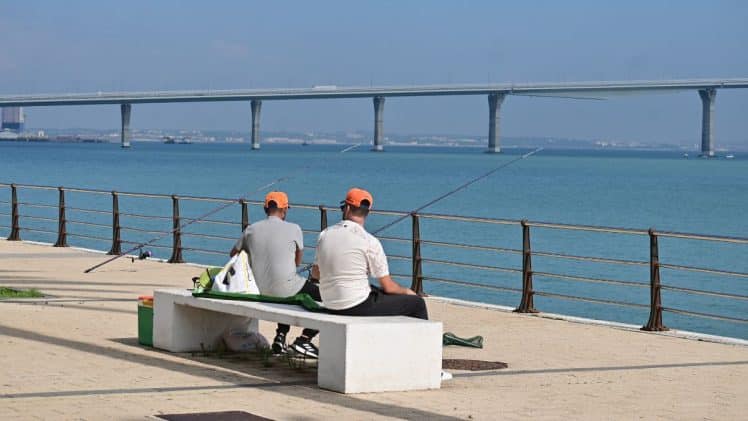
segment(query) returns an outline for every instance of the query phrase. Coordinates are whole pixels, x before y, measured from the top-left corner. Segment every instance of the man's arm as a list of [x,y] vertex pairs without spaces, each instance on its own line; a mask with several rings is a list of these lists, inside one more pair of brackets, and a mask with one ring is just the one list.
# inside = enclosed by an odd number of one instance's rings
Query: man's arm
[[312,267],[311,272],[311,277],[316,280],[318,281],[320,278],[320,273],[318,265],[314,264]]
[[390,275],[386,275],[377,279],[386,294],[397,295],[417,295],[414,291],[408,288],[404,288],[392,279]]
[[236,255],[244,248],[245,242],[245,238],[246,232],[243,232],[232,248],[230,252],[230,257],[232,257]]
[[376,238],[371,237],[370,247],[366,254],[368,267],[370,276],[375,277],[386,294],[397,295],[417,295],[411,289],[400,286],[397,282],[393,280],[390,274],[386,256],[380,242]]

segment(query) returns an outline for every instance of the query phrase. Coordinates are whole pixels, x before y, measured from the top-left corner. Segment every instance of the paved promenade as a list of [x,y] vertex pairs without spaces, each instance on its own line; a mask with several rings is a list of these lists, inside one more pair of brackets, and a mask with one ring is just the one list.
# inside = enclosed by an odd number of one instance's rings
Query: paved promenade
[[[267,368],[258,359],[165,353],[137,345],[137,297],[161,287],[191,287],[191,278],[201,271],[198,267],[121,259],[87,275],[83,270],[105,259],[104,255],[72,249],[0,240],[0,287],[37,288],[49,297],[42,300],[8,300],[0,303],[0,419],[152,419],[153,415],[213,411],[244,411],[267,418],[295,420],[366,419],[744,419],[748,413],[748,347],[700,341],[604,326],[577,323],[454,304],[430,298],[428,304],[431,317],[444,322],[445,329],[461,336],[484,335],[484,349],[445,347],[443,357],[507,362],[509,369],[490,371],[453,371],[455,379],[444,383],[439,391],[346,395],[317,389],[314,368],[297,370],[278,360]],[[272,338],[273,325],[260,325],[266,337]],[[392,359],[408,350],[393,347]]]

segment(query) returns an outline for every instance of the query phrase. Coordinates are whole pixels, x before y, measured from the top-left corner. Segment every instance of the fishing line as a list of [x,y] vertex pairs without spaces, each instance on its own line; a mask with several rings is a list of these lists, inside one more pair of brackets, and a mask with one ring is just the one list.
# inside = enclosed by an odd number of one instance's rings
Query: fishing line
[[[141,248],[152,244],[194,223],[205,219],[234,204],[248,199],[248,197],[279,183],[286,181],[303,171],[308,170],[311,166],[320,161],[315,161],[295,171],[278,178],[244,195],[244,196],[226,203],[192,220],[150,240],[140,244],[124,252],[85,270],[84,273],[89,273],[94,270],[101,267]],[[346,147],[338,153],[341,154],[352,150],[361,145],[360,143]]]
[[466,188],[472,184],[485,178],[514,163],[531,156],[536,153],[544,149],[541,147],[502,164],[483,174],[475,178],[438,197],[400,217],[381,227],[371,233],[373,235],[378,233],[394,225],[410,216],[411,214],[416,213],[452,195]]
[[[467,182],[419,207],[379,228],[370,234],[375,235],[388,228],[407,218],[412,214],[420,211],[466,188],[476,182],[488,177],[504,168],[533,155],[545,149],[541,147],[504,163],[479,176],[474,178]],[[313,264],[309,264],[296,271],[300,273],[307,270],[313,266]]]

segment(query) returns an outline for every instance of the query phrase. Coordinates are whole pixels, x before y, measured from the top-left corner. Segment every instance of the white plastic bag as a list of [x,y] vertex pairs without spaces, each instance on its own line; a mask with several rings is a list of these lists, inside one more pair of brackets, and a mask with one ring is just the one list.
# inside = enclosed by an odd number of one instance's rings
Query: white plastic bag
[[241,251],[237,255],[233,256],[220,272],[214,277],[213,285],[211,289],[223,292],[248,293],[251,294],[261,294],[249,264],[248,257],[245,251]]
[[254,331],[248,331],[240,329],[227,329],[222,336],[228,350],[235,352],[248,352],[258,350],[266,349],[270,346],[266,338],[261,333]]

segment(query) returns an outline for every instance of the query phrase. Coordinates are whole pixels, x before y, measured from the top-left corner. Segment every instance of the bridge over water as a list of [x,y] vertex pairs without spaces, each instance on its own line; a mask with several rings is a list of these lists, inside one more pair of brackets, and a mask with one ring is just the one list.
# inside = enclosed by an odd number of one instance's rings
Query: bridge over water
[[0,96],[0,107],[15,106],[31,107],[40,106],[119,104],[121,109],[121,144],[123,148],[130,147],[130,121],[132,104],[145,103],[250,101],[252,123],[251,136],[253,149],[260,149],[260,118],[262,101],[283,100],[353,98],[372,98],[374,107],[374,124],[373,151],[382,151],[384,146],[383,137],[383,117],[385,97],[417,96],[487,95],[489,110],[488,153],[500,153],[499,133],[500,129],[500,108],[507,95],[559,97],[574,99],[600,99],[621,94],[639,94],[669,91],[697,91],[702,101],[702,133],[701,152],[703,156],[714,156],[713,122],[716,94],[718,89],[748,88],[748,78],[732,79],[699,79],[648,81],[600,81],[594,82],[491,84],[361,87],[316,86],[311,88],[232,90],[156,91],[140,92],[107,92],[64,94],[11,95]]

